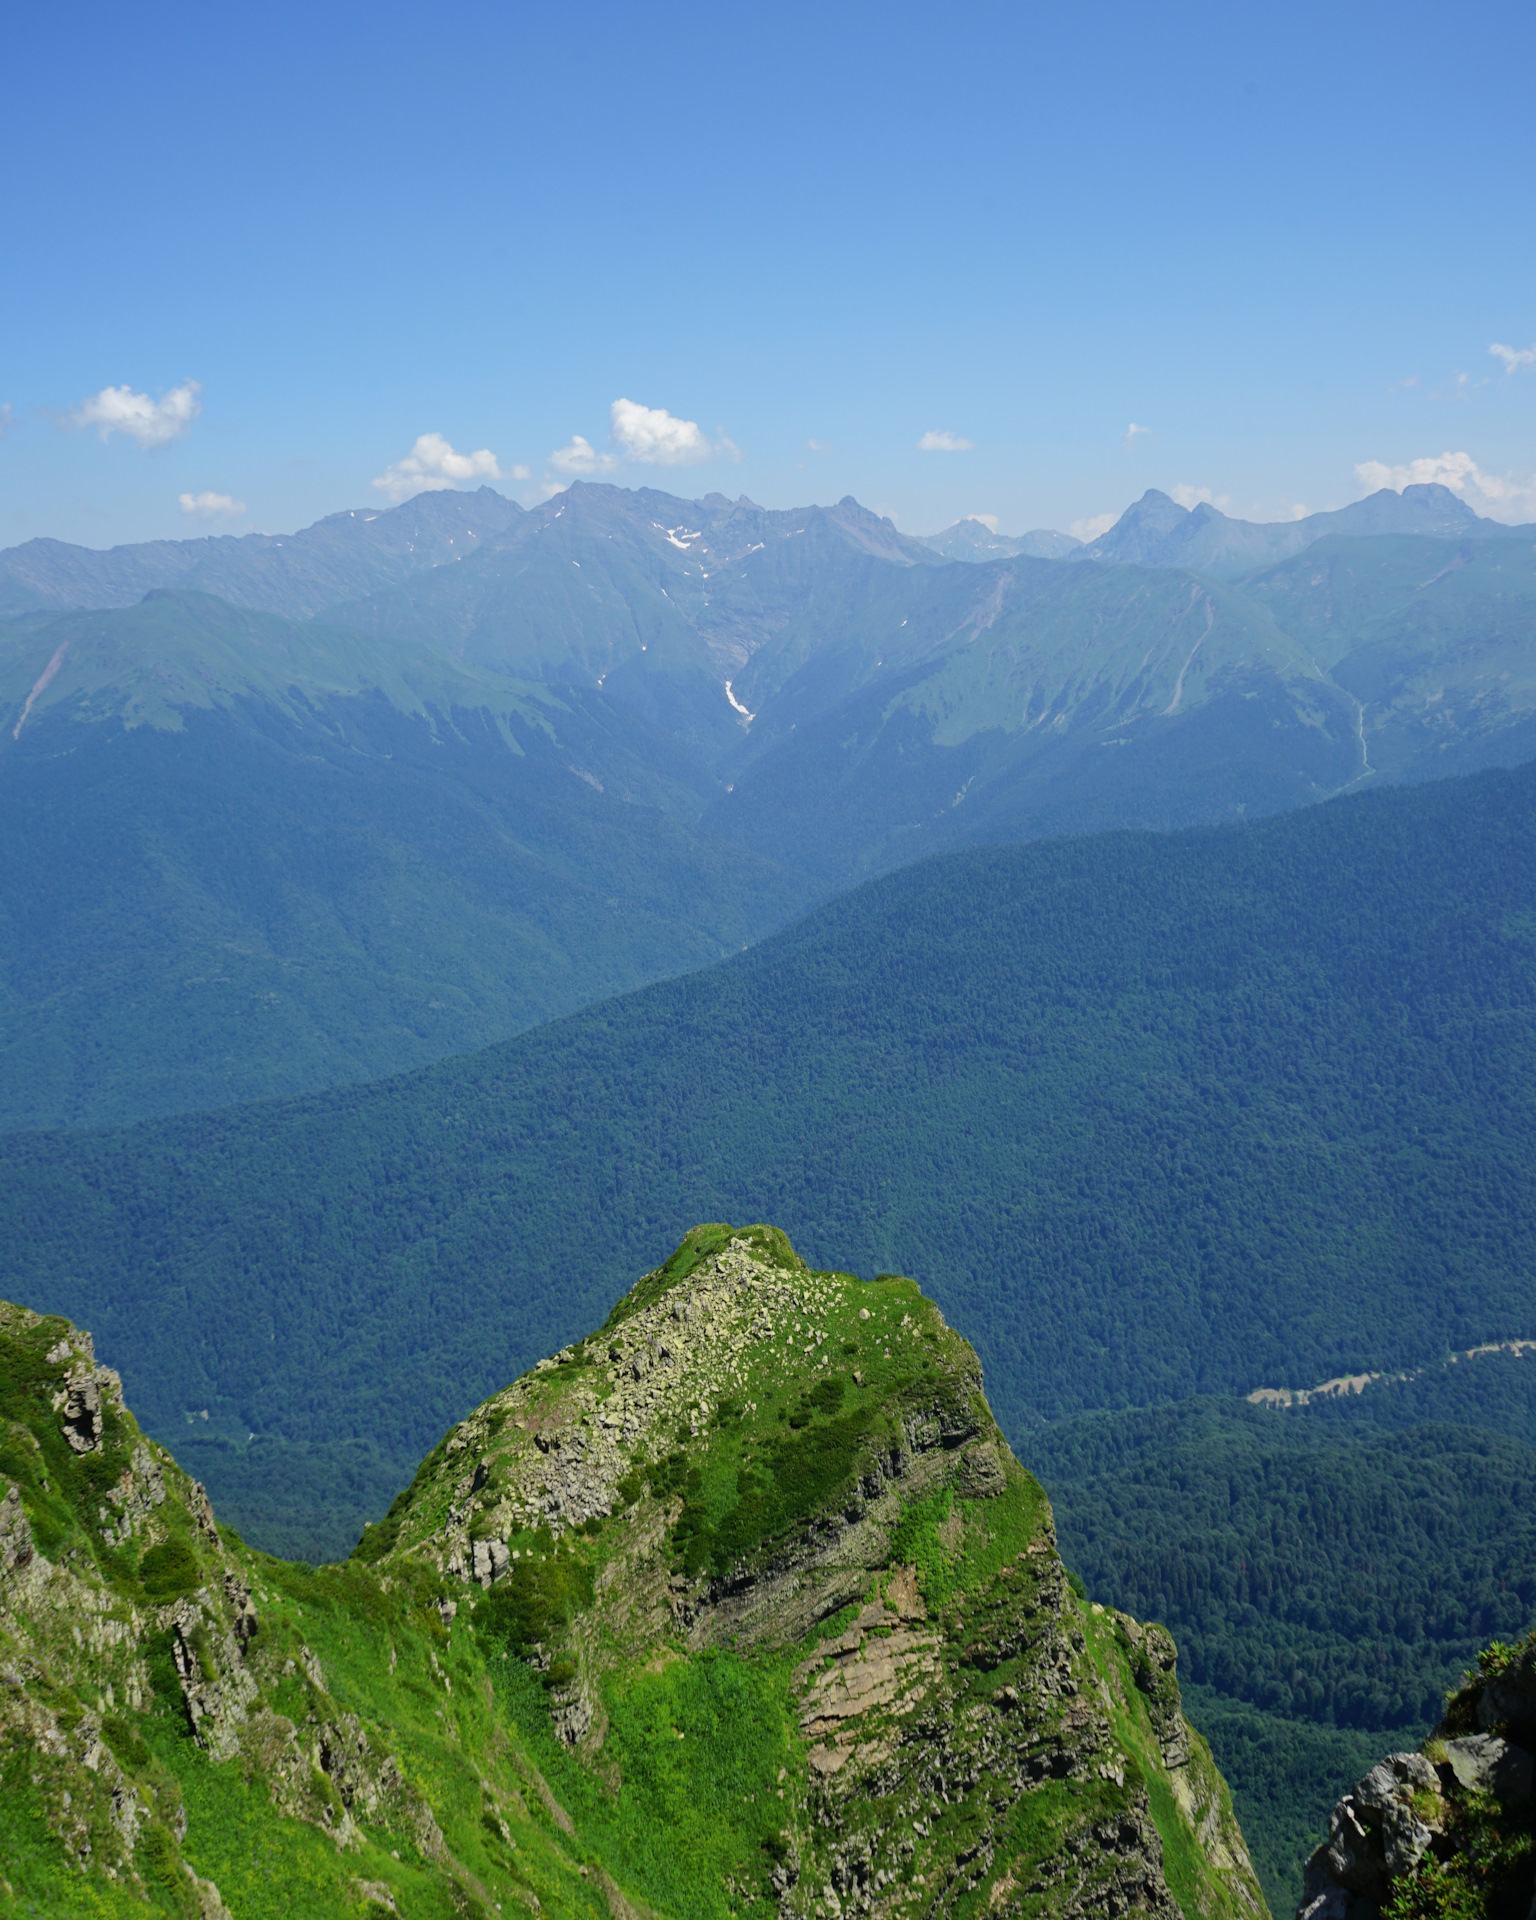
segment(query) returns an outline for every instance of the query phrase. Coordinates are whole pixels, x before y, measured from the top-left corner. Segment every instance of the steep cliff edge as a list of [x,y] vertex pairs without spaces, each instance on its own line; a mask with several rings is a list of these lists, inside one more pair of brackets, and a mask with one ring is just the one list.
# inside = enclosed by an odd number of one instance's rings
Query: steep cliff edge
[[67,1888],[71,1912],[452,1914],[518,1910],[623,1915],[1176,1915],[1263,1920],[1263,1902],[1210,1752],[1182,1717],[1170,1637],[1081,1600],[1060,1561],[1046,1497],[1012,1457],[984,1402],[977,1358],[910,1281],[809,1272],[773,1229],[703,1227],[621,1301],[600,1333],[537,1367],[450,1432],[346,1565],[316,1570],[268,1559],[219,1529],[203,1494],[137,1427],[85,1334],[14,1307],[0,1311],[0,1911],[45,1908]]
[[1535,1632],[1513,1648],[1496,1642],[1480,1655],[1479,1671],[1448,1699],[1446,1717],[1417,1751],[1392,1753],[1374,1768],[1332,1810],[1328,1836],[1307,1862],[1301,1920],[1522,1920],[1536,1913],[1536,1808],[1532,1778],[1536,1767],[1536,1637]]

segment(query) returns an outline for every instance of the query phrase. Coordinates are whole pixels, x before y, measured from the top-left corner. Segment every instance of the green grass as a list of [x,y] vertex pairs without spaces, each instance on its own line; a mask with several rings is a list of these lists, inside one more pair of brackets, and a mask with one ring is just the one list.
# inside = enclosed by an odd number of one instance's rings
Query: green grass
[[665,1912],[723,1919],[742,1905],[725,1891],[727,1878],[762,1897],[777,1859],[784,1822],[781,1777],[794,1783],[803,1771],[803,1744],[798,1737],[788,1685],[789,1659],[748,1661],[727,1652],[710,1651],[696,1657],[673,1657],[606,1684],[601,1702],[609,1724],[597,1765],[589,1769],[553,1739],[546,1698],[537,1674],[509,1658],[497,1671],[497,1689],[545,1776],[576,1818],[585,1842],[632,1892]]
[[[121,1920],[130,1915],[139,1920],[146,1912],[145,1904],[128,1887],[66,1870],[61,1876],[59,1839],[50,1827],[35,1779],[40,1769],[38,1757],[31,1747],[11,1740],[0,1745],[0,1903],[0,1911],[19,1920],[53,1920],[60,1912],[61,1892],[68,1903],[68,1912],[80,1920]],[[151,1912],[178,1916],[181,1908],[152,1888]]]

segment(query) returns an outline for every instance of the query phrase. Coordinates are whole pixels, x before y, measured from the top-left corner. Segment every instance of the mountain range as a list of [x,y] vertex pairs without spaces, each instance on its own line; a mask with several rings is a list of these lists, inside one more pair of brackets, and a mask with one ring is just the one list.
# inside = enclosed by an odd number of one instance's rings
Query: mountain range
[[156,541],[97,551],[50,539],[36,539],[0,552],[0,615],[37,611],[97,610],[131,605],[153,589],[210,592],[243,607],[306,619],[343,599],[379,591],[414,572],[451,562],[511,526],[522,514],[516,503],[486,486],[472,493],[428,492],[396,508],[341,511],[295,533],[214,536],[180,541]]
[[989,522],[974,517],[961,521],[935,535],[919,536],[923,543],[948,559],[981,562],[1012,557],[1066,558],[1082,544],[1074,535],[1041,529],[1018,536],[1000,535]]
[[391,511],[336,515],[299,535],[230,537],[93,552],[35,540],[0,557],[11,618],[0,623],[0,791],[15,815],[0,909],[0,1125],[106,1122],[373,1077],[480,1044],[748,943],[856,880],[945,849],[1067,832],[1243,819],[1367,784],[1463,771],[1536,751],[1536,543],[1477,518],[1445,488],[1413,488],[1260,534],[1266,563],[1225,581],[1192,568],[1194,535],[1242,526],[1149,494],[1102,541],[1064,557],[949,558],[853,503],[791,511],[580,484],[527,513],[493,492],[428,494]]
[[1123,564],[1184,567],[1220,578],[1234,578],[1291,557],[1327,538],[1417,535],[1437,539],[1474,540],[1536,537],[1536,529],[1483,519],[1457,494],[1439,483],[1419,483],[1397,491],[1386,487],[1345,508],[1306,515],[1287,522],[1255,523],[1230,518],[1207,501],[1188,509],[1158,489],[1149,489],[1102,537],[1073,548],[1071,558]]
[[1521,1631],[1536,1600],[1532,1542],[1508,1521],[1536,1488],[1529,1295],[1531,770],[1441,779],[1536,753],[1536,544],[1428,489],[1272,530],[1143,500],[1103,551],[990,552],[980,522],[919,543],[852,502],[791,512],[582,485],[527,513],[492,495],[431,495],[394,512],[335,516],[303,536],[199,541],[94,556],[37,542],[3,557],[10,615],[0,626],[0,1110],[6,1292],[97,1326],[149,1424],[262,1547],[331,1559],[381,1516],[443,1425],[582,1327],[694,1217],[783,1218],[818,1259],[916,1271],[978,1341],[1009,1438],[1050,1490],[1069,1555],[1102,1606],[1170,1621],[1272,1903],[1290,1903],[1332,1798],[1411,1732],[1486,1635]]

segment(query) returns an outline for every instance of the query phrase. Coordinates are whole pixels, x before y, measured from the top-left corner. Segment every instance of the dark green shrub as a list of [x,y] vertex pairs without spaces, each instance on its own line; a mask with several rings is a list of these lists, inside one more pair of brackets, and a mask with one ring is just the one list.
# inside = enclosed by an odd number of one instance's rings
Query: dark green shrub
[[478,1630],[503,1643],[508,1652],[517,1653],[537,1643],[547,1644],[562,1634],[577,1610],[593,1602],[593,1578],[591,1569],[571,1556],[563,1554],[544,1561],[517,1560],[475,1608],[474,1620]]
[[139,1577],[149,1598],[162,1602],[176,1598],[195,1589],[201,1582],[201,1572],[190,1544],[185,1539],[173,1538],[148,1549],[139,1562]]
[[133,1771],[141,1771],[151,1763],[149,1750],[134,1728],[122,1717],[110,1716],[103,1721],[102,1732],[107,1745],[121,1765]]
[[163,1887],[179,1891],[183,1877],[180,1872],[175,1844],[170,1833],[157,1823],[151,1823],[140,1832],[135,1852],[136,1861],[141,1873],[148,1880]]
[[151,1686],[158,1700],[168,1703],[178,1702],[181,1696],[180,1681],[173,1652],[174,1636],[168,1629],[149,1637],[144,1648]]
[[832,1375],[817,1384],[806,1396],[810,1404],[818,1413],[831,1416],[839,1410],[845,1397],[847,1383],[842,1375]]

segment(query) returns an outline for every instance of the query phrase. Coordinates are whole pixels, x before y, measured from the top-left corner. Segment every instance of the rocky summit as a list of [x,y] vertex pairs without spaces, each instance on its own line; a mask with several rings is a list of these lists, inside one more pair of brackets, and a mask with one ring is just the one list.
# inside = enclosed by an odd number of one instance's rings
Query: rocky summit
[[1170,1636],[1084,1600],[1060,1560],[1046,1496],[1012,1456],[986,1405],[976,1354],[909,1279],[810,1271],[775,1229],[701,1226],[620,1301],[600,1332],[542,1362],[453,1428],[345,1564],[316,1569],[247,1550],[165,1451],[141,1433],[85,1333],[14,1306],[0,1316],[0,1912],[283,1914],[735,1916],[1160,1914],[1262,1920],[1265,1906],[1210,1750],[1183,1718]]

